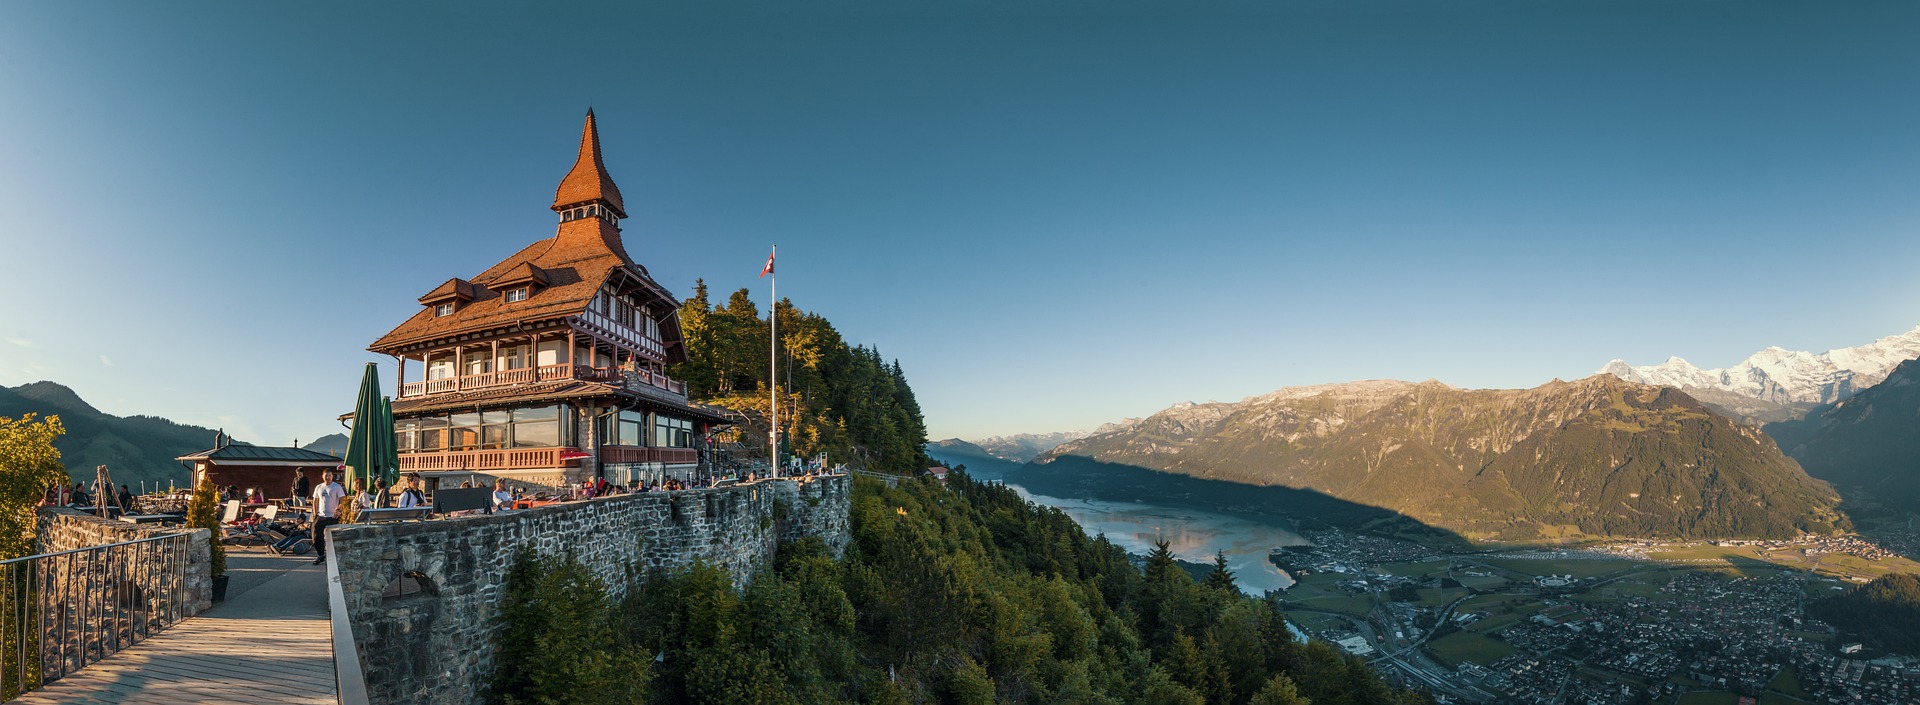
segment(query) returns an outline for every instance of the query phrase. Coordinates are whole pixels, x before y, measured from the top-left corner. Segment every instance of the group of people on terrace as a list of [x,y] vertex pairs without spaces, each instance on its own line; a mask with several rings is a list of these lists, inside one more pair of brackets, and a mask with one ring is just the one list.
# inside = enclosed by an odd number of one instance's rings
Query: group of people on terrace
[[93,507],[98,506],[98,499],[104,497],[107,506],[119,508],[123,512],[132,510],[134,496],[127,484],[120,484],[117,494],[110,484],[103,490],[98,481],[94,482],[92,491],[88,491],[87,484],[76,480],[70,488],[63,485],[48,488],[43,495],[41,506],[63,507],[72,506]]

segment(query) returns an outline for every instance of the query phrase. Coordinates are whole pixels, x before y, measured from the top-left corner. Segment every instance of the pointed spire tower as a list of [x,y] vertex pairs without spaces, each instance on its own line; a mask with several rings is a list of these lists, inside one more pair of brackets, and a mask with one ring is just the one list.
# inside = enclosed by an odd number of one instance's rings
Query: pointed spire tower
[[620,191],[607,171],[603,161],[594,112],[590,108],[586,115],[576,161],[557,188],[552,210],[559,214],[561,219],[558,236],[562,241],[589,242],[596,239],[627,262],[632,263],[620,238],[619,220],[627,217]]

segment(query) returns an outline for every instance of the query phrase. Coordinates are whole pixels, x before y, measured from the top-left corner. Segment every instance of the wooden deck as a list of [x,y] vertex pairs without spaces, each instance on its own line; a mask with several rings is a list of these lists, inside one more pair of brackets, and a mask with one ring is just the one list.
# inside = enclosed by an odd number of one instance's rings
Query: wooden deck
[[156,705],[194,705],[209,703],[334,705],[337,698],[323,566],[309,565],[311,559],[242,554],[230,560],[231,590],[244,589],[202,615],[190,618],[132,647],[13,701],[22,705],[89,703],[152,703]]

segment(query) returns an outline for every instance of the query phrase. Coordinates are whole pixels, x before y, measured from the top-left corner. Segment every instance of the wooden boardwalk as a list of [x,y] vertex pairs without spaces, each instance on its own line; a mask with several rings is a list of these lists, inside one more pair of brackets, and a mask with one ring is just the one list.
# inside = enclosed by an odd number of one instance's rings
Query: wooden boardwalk
[[231,589],[245,589],[202,615],[190,618],[140,643],[13,701],[22,705],[45,705],[81,703],[152,703],[156,705],[196,705],[204,703],[333,705],[337,699],[323,567],[295,558],[240,554],[230,561]]

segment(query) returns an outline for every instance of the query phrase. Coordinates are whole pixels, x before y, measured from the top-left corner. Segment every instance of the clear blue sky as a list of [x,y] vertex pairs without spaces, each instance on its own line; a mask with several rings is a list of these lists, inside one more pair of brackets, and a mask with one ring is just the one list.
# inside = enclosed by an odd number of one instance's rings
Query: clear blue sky
[[904,364],[937,438],[1087,427],[1187,400],[1234,399],[1288,385],[1372,378],[1437,379],[1463,387],[1520,387],[1589,374],[1614,356],[1649,364],[1674,353],[1707,366],[1727,365],[1766,345],[1822,351],[1913,328],[1920,310],[1920,3],[1904,2],[1335,2],[684,3],[679,6],[0,2],[0,385],[56,379],[112,414],[158,414],[274,444],[326,434],[354,397],[367,343],[416,310],[415,298],[451,275],[469,276],[554,229],[548,199],[570,162],[587,105],[600,114],[608,165],[627,197],[629,248],[664,283],[684,295],[701,276],[720,292],[752,285],[771,241],[782,245],[781,292]]

